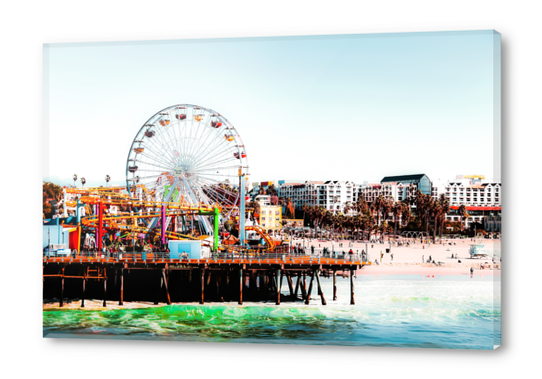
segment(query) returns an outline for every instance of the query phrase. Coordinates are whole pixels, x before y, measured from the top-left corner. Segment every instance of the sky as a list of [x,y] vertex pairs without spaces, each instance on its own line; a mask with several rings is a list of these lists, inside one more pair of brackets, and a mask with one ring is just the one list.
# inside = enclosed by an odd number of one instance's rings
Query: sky
[[273,180],[349,180],[357,183],[378,182],[385,176],[425,173],[433,180],[449,180],[460,174],[483,174],[490,180],[500,180],[500,35],[492,31],[476,31],[323,36],[118,42],[44,45],[44,121],[45,135],[44,180],[68,185],[74,173],[87,179],[87,186],[105,184],[104,177],[110,175],[112,184],[124,185],[127,156],[133,139],[145,122],[160,110],[175,104],[195,104],[218,111],[233,124],[244,142],[249,162],[250,182]]

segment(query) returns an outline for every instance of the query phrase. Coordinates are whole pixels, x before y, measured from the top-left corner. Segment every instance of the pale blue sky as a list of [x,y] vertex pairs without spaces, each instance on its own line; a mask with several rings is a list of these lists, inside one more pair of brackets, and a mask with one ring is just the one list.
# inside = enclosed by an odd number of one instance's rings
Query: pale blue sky
[[494,42],[501,37],[493,31],[379,34],[332,36],[192,40],[115,43],[52,44],[45,47],[46,90],[44,94],[49,115],[49,179],[70,178],[75,173],[99,184],[108,173],[118,184],[124,181],[126,159],[132,140],[145,121],[161,109],[175,104],[190,103],[213,109],[225,116],[236,128],[244,141],[250,164],[251,181],[283,179],[378,181],[384,176],[405,174],[426,173],[432,179],[452,179],[457,174],[484,174],[489,178],[493,177],[494,89],[501,87],[494,75]]

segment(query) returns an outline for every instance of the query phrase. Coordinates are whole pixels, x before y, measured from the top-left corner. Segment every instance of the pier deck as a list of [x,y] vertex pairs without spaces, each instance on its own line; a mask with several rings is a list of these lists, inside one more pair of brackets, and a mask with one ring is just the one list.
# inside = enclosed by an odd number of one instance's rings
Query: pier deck
[[[198,302],[202,304],[207,299],[214,301],[236,301],[241,305],[244,298],[252,301],[273,300],[280,304],[283,279],[287,281],[289,294],[281,296],[287,301],[303,301],[309,305],[313,286],[317,288],[322,304],[327,304],[321,288],[320,277],[333,277],[333,299],[337,299],[336,279],[337,275],[350,277],[351,304],[355,304],[353,279],[356,270],[370,263],[362,260],[355,255],[336,257],[284,254],[276,254],[236,256],[228,255],[197,259],[173,259],[166,253],[133,253],[111,256],[86,253],[81,255],[57,257],[43,256],[44,293],[60,297],[59,306],[63,306],[65,294],[65,280],[82,280],[82,286],[70,287],[71,295],[81,299],[81,306],[84,307],[84,299],[91,296],[101,298],[105,307],[108,300],[119,300],[119,305],[123,304],[126,289],[131,301],[144,301],[154,297],[155,305],[162,301],[168,304],[175,302]],[[114,282],[108,293],[107,280]],[[96,282],[103,284],[103,288],[96,288]],[[93,288],[87,288],[87,283],[95,283]],[[310,280],[307,290],[307,275]],[[61,279],[59,284],[55,279]]]

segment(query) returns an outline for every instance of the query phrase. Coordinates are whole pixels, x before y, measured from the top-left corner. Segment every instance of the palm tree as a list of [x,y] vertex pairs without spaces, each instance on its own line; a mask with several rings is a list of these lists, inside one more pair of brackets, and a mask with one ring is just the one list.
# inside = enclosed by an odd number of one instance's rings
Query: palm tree
[[441,232],[440,234],[442,237],[443,233],[444,225],[446,221],[446,214],[450,211],[450,207],[449,202],[445,195],[441,194],[439,198],[439,200],[441,208],[440,220]]
[[386,222],[393,207],[393,199],[390,195],[389,197],[384,197],[382,201],[382,211],[384,218],[384,222]]
[[368,212],[369,211],[369,207],[368,204],[363,197],[360,197],[355,204],[355,210],[356,210],[358,214],[363,214]]
[[286,201],[286,214],[288,218],[294,219],[295,217],[295,209],[293,205],[292,200],[289,198],[287,198]]
[[83,177],[81,179],[80,178],[83,188],[86,182],[86,179]]
[[278,194],[278,192],[274,185],[275,184],[270,184],[272,185],[268,186],[267,192],[272,196],[277,196]]
[[394,217],[394,238],[397,234],[397,225],[398,219],[401,214],[403,206],[402,203],[397,202],[397,203],[394,204],[392,208],[392,212]]
[[410,208],[410,203],[408,200],[400,203],[401,205],[401,221],[406,227],[410,221],[412,217],[412,214]]
[[77,179],[77,175],[75,173],[73,176],[74,185],[74,189],[76,185],[77,184],[75,184]]
[[432,196],[423,194],[419,189],[416,194],[415,205],[416,203],[416,213],[422,224],[425,223],[426,229],[426,233],[428,232],[429,218],[432,206],[433,200]]
[[431,214],[433,218],[434,223],[433,228],[433,243],[436,243],[436,238],[437,226],[438,218],[439,218],[442,211],[441,206],[440,200],[438,198],[437,200],[432,202],[431,205]]
[[306,217],[305,217],[307,212],[309,211],[309,207],[305,204],[302,205],[303,215],[303,225],[306,225]]
[[257,220],[259,220],[260,213],[261,211],[261,207],[259,202],[255,201],[254,203],[253,201],[253,217]]
[[381,226],[380,225],[380,212],[382,209],[384,201],[384,199],[382,195],[380,195],[371,205],[372,211],[377,213],[378,221],[377,225]]
[[464,205],[460,205],[458,211],[458,213],[461,219],[461,231],[463,231],[463,221],[465,221],[469,216],[469,214],[467,212],[466,206]]

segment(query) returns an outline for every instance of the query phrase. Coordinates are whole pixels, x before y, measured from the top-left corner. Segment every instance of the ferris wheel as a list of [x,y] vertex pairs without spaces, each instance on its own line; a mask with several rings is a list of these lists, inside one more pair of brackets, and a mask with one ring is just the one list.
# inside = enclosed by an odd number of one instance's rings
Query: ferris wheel
[[238,132],[228,120],[216,111],[195,105],[183,104],[168,107],[155,114],[140,128],[131,145],[126,166],[126,181],[127,189],[131,196],[150,201],[171,202],[179,202],[189,204],[199,204],[218,205],[230,211],[239,205],[239,174],[248,175],[248,163],[245,147]]

